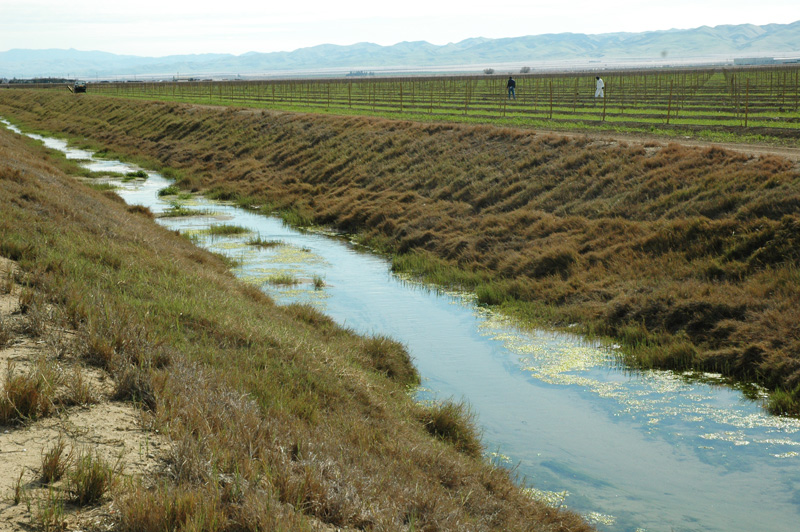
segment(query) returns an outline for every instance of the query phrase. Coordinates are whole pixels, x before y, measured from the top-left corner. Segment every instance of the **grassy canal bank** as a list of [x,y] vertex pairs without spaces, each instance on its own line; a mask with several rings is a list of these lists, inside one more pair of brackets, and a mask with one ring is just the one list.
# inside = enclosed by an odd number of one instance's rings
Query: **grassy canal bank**
[[676,144],[621,142],[488,126],[418,123],[359,117],[340,117],[126,100],[94,95],[73,96],[46,91],[6,91],[0,95],[0,114],[21,124],[59,134],[165,170],[181,188],[280,212],[290,223],[330,225],[357,235],[364,243],[394,256],[394,268],[423,274],[429,281],[474,289],[481,300],[534,323],[545,323],[618,340],[632,365],[717,371],[740,381],[755,381],[771,389],[770,410],[780,413],[800,414],[800,251],[800,174],[792,162],[770,154],[756,157],[712,147],[689,147]]
[[[29,371],[11,373],[9,365],[0,384],[0,421],[12,435],[35,429],[40,420],[66,415],[67,401],[51,395],[62,392],[49,384],[61,365],[76,360],[102,375],[92,401],[129,402],[139,405],[138,429],[168,441],[159,448],[140,447],[138,453],[158,461],[156,472],[138,473],[128,465],[101,468],[103,488],[90,498],[79,497],[75,485],[43,473],[33,480],[21,463],[12,506],[33,514],[21,521],[45,530],[57,530],[69,516],[81,530],[113,524],[114,529],[140,532],[170,530],[331,530],[335,528],[377,530],[536,530],[581,531],[591,529],[579,516],[534,502],[505,469],[486,463],[470,415],[458,404],[419,405],[407,394],[418,378],[402,346],[385,337],[359,337],[306,306],[277,306],[259,290],[234,279],[223,259],[194,246],[190,240],[157,225],[147,209],[126,206],[113,192],[92,189],[68,174],[81,172],[71,162],[5,130],[0,132],[0,254],[15,265],[3,274],[2,295],[18,294],[14,320],[32,335],[30,323],[38,324],[39,344],[51,344],[43,330],[60,332],[58,346]],[[20,330],[0,314],[0,352],[5,357]],[[73,471],[68,454],[47,453],[54,465]],[[3,453],[7,463],[26,454]],[[44,494],[31,502],[30,492]],[[87,405],[85,415],[98,411]]]

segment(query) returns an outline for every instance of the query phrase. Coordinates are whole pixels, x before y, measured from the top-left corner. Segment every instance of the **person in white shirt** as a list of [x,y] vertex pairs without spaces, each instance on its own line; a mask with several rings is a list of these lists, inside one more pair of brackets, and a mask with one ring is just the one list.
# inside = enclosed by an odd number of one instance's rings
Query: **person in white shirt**
[[596,91],[594,97],[597,98],[604,98],[604,82],[598,75],[596,78]]

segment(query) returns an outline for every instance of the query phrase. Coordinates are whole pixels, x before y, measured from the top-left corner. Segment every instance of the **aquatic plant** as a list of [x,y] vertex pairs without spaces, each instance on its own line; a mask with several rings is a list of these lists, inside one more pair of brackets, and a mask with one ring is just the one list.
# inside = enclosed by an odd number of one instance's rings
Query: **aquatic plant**
[[176,195],[180,192],[180,188],[176,185],[170,185],[158,191],[158,196],[163,196]]
[[278,273],[270,275],[265,279],[267,283],[275,285],[285,285],[289,286],[299,284],[299,281],[296,277],[289,273]]
[[250,232],[250,230],[244,227],[231,224],[213,224],[204,232],[212,236],[228,236],[237,235]]
[[170,208],[159,214],[159,217],[169,218],[173,217],[196,216],[214,214],[209,210],[201,210],[188,208],[177,201],[170,201]]
[[263,248],[270,248],[280,246],[284,244],[282,241],[276,240],[270,240],[262,238],[259,234],[256,236],[251,238],[245,243],[248,245]]
[[113,191],[119,188],[118,186],[111,183],[90,183],[86,185],[95,190],[102,191]]

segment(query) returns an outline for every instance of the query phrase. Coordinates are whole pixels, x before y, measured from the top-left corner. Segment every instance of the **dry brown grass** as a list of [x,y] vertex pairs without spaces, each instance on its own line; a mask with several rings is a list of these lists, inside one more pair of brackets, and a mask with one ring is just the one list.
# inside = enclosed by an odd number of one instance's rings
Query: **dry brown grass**
[[[2,112],[49,130],[90,138],[119,152],[144,154],[157,166],[167,166],[184,189],[210,191],[214,196],[286,210],[284,217],[294,222],[313,221],[355,233],[375,247],[397,255],[394,266],[425,273],[431,280],[474,287],[485,302],[502,304],[524,318],[560,325],[578,322],[585,332],[623,339],[635,363],[647,366],[702,368],[758,381],[776,390],[800,391],[800,334],[791,318],[798,297],[800,177],[792,162],[773,156],[751,157],[713,147],[658,146],[603,142],[496,127],[431,124],[128,101],[97,97],[68,100],[66,95],[17,91],[0,101]],[[23,253],[24,243],[10,241],[8,254]],[[641,327],[644,334],[628,334]]]
[[55,409],[54,400],[56,383],[52,382],[56,374],[49,365],[44,362],[40,362],[27,371],[19,371],[11,360],[8,360],[5,370],[5,377],[0,394],[0,425],[7,425],[19,423],[49,415]]
[[[60,320],[77,330],[73,353],[109,372],[117,385],[117,396],[146,406],[148,426],[170,437],[171,445],[162,474],[129,482],[113,491],[119,511],[116,526],[123,530],[312,530],[326,526],[375,530],[589,530],[581,517],[533,502],[507,472],[475,457],[476,450],[458,449],[451,437],[433,437],[423,422],[425,409],[408,397],[406,384],[417,379],[404,348],[386,338],[360,338],[307,306],[277,307],[262,293],[235,280],[220,259],[108,197],[61,175],[40,153],[0,131],[0,235],[0,253],[17,259],[28,287],[40,295],[46,318]],[[92,455],[82,454],[80,475],[67,481],[71,497],[89,504],[107,494],[109,464],[96,465]]]
[[74,457],[73,450],[67,448],[67,442],[61,434],[57,441],[51,446],[43,452],[41,463],[40,480],[42,483],[49,484],[57,481],[61,479],[67,471],[72,463]]

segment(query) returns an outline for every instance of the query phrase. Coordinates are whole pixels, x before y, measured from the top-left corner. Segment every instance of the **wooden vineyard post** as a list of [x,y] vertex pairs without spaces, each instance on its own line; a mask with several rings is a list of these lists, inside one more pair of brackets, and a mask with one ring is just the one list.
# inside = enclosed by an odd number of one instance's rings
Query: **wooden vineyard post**
[[[603,98],[602,96],[603,104],[602,121],[604,122],[606,118],[607,92],[608,86],[603,89]],[[609,84],[608,84],[610,87],[610,83],[611,79],[609,79]]]
[[352,81],[348,81],[348,108],[351,109],[352,107]]
[[573,98],[573,113],[575,113],[578,94],[578,77],[576,77],[575,80]]
[[647,97],[647,79],[648,77],[646,73],[644,76],[643,74],[643,100],[645,108],[648,104]]
[[798,87],[799,83],[798,82],[800,79],[800,70],[796,70],[795,75],[795,111],[799,110],[798,109],[798,93],[799,95]]
[[680,91],[681,92],[680,103],[676,108],[676,118],[677,118],[679,110],[683,108],[686,104],[686,97],[687,87],[686,76],[685,72],[682,76]]
[[[769,74],[770,81],[769,86],[770,84],[769,93],[771,97],[774,93],[774,71],[770,70]],[[755,80],[758,81],[758,80],[759,79]]]
[[549,111],[549,119],[553,120],[552,119],[553,115],[553,84],[551,79],[549,82],[549,95],[550,99],[549,104],[550,102]]
[[[508,102],[508,98],[507,94],[501,99],[502,103],[502,109],[501,116],[504,117],[506,116],[506,111]],[[495,93],[497,86],[496,82],[493,82],[491,87],[490,88],[490,94],[495,94]],[[499,94],[503,94],[503,91],[500,91]]]
[[781,73],[783,74],[782,78],[783,78],[780,84],[781,90],[781,106],[782,108],[785,104],[785,90],[787,82],[786,70]]
[[471,89],[471,82],[468,80],[466,80],[465,85],[464,111],[464,115],[467,115],[470,98],[471,94],[470,95]]
[[670,120],[671,112],[672,97],[673,91],[673,80],[670,80],[670,87],[668,103],[667,115],[666,124],[669,124]]
[[399,109],[402,114],[403,111],[403,83],[404,82],[400,81],[399,86]]
[[748,123],[749,101],[749,78],[747,78],[746,83],[745,106],[745,115],[744,128],[748,127]]

